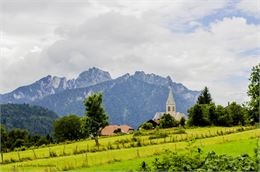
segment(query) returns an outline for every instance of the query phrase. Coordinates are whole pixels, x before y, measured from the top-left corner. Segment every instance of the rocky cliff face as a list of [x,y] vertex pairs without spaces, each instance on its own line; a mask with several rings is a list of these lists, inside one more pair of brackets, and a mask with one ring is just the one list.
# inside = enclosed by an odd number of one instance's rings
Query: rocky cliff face
[[1,95],[0,103],[28,103],[32,102],[37,101],[47,96],[55,94],[68,89],[73,89],[87,87],[93,85],[110,80],[112,79],[109,73],[101,70],[97,68],[93,67],[88,70],[83,72],[75,79],[68,80],[64,77],[60,77],[54,76],[49,75],[29,85],[20,87],[9,93]]

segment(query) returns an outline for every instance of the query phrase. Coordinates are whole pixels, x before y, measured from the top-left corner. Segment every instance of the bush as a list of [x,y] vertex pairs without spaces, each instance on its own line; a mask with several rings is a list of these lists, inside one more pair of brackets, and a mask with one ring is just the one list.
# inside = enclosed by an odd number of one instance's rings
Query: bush
[[143,134],[141,131],[137,131],[133,133],[133,136],[142,136]]
[[178,122],[176,121],[174,117],[173,117],[169,114],[164,114],[160,120],[160,127],[163,128],[169,128],[176,127],[178,124]]
[[148,130],[153,129],[153,125],[151,123],[147,122],[143,124],[141,128],[145,130]]
[[141,164],[139,169],[137,170],[141,172],[146,172],[152,170],[150,168],[144,160]]
[[213,152],[209,152],[205,157],[201,157],[200,153],[199,153],[194,156],[186,155],[178,155],[178,154],[167,151],[163,154],[163,156],[159,158],[155,158],[155,159],[152,163],[151,169],[146,162],[142,162],[140,166],[140,170],[143,171],[150,171],[152,168],[152,171],[257,171],[259,170],[257,164],[258,164],[257,160],[254,159],[250,157],[246,154],[241,155],[237,157],[233,157],[225,155],[217,155]]

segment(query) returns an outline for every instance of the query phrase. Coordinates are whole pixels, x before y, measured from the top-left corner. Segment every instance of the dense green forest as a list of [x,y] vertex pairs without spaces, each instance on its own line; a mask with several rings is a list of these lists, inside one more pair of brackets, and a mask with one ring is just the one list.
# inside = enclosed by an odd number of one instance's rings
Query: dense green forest
[[4,104],[0,105],[0,112],[1,124],[3,124],[8,131],[14,128],[25,129],[29,131],[29,133],[34,134],[46,135],[51,133],[53,130],[53,121],[57,119],[58,115],[54,112],[47,109],[39,106],[35,106],[27,104]]

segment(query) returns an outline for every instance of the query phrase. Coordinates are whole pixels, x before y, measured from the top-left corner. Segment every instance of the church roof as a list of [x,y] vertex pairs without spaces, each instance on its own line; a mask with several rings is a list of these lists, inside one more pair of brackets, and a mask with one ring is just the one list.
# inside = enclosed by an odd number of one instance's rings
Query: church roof
[[168,98],[166,104],[175,105],[175,103],[172,90],[173,89],[169,88],[169,93]]
[[155,116],[154,114],[153,120],[157,120],[161,118],[165,113],[166,112],[156,112]]

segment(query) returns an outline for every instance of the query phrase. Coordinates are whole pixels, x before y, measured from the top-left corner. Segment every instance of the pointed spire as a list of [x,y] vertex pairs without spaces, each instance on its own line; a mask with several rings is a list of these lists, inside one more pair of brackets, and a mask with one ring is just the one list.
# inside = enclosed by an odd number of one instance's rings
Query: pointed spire
[[175,105],[175,103],[172,90],[169,86],[169,93],[168,98],[166,104],[169,105]]

